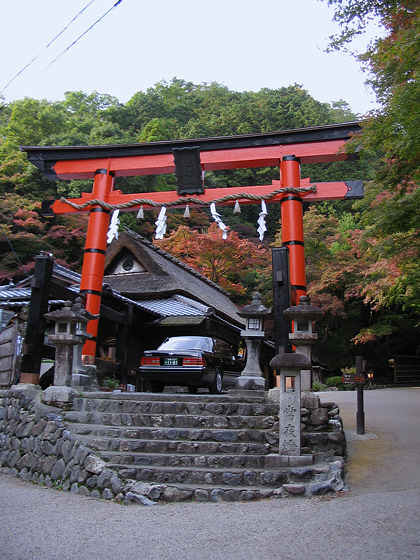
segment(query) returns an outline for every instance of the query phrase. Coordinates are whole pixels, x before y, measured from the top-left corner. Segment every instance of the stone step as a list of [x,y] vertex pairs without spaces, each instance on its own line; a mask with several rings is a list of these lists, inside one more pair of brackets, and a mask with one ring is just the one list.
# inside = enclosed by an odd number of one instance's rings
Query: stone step
[[111,427],[103,425],[91,424],[75,424],[71,426],[71,431],[76,435],[90,436],[92,440],[99,439],[105,440],[109,442],[114,439],[143,440],[192,441],[194,442],[205,441],[212,441],[220,443],[252,443],[273,444],[276,440],[276,434],[271,435],[269,432],[249,429],[218,429],[196,428],[173,428],[151,427]]
[[156,395],[148,393],[140,393],[116,395],[109,393],[110,397],[104,398],[102,393],[91,393],[90,396],[74,398],[73,410],[77,412],[90,412],[95,411],[103,413],[159,414],[186,415],[203,416],[207,415],[220,416],[270,416],[277,415],[279,407],[277,403],[255,399],[249,402],[244,402],[224,396],[184,395]]
[[[97,436],[87,433],[73,431],[79,441],[94,450],[102,456],[104,451],[134,454],[156,453],[161,454],[180,454],[211,455],[220,454],[243,455],[264,455],[278,452],[278,440],[274,434],[266,434],[266,441],[260,442],[201,441],[187,440],[122,438],[115,434],[111,437],[109,432],[114,432],[115,428],[110,428],[105,437]],[[345,442],[341,431],[330,434],[307,434],[303,439],[304,444],[301,449],[302,454],[313,454],[316,460],[325,460],[334,456],[343,456],[345,452]],[[339,441],[334,436],[339,436]],[[308,439],[312,440],[310,445]]]
[[313,480],[319,481],[320,476],[325,475],[325,481],[329,476],[329,468],[312,466],[291,468],[290,467],[276,468],[222,468],[188,467],[174,466],[132,465],[128,466],[117,464],[109,464],[110,468],[116,470],[122,478],[156,484],[183,484],[200,485],[204,484],[215,487],[243,486],[248,487],[256,487],[256,486],[277,488],[284,484],[300,482],[304,481],[307,483]]
[[101,458],[109,463],[129,467],[133,465],[137,466],[180,467],[196,467],[212,469],[217,468],[223,468],[227,469],[234,468],[260,468],[264,467],[265,459],[265,454],[254,455],[246,454],[215,454],[211,455],[207,454],[189,454],[181,453],[169,454],[159,453],[155,454],[151,453],[130,453],[117,451],[113,452],[101,452]]
[[116,412],[99,412],[95,410],[91,412],[82,411],[78,412],[70,411],[65,414],[65,418],[67,422],[83,424],[100,424],[109,426],[158,427],[226,429],[243,429],[272,430],[277,419],[275,416],[256,416],[236,415],[232,416],[226,415],[210,415],[174,414],[168,413],[160,414]]
[[166,466],[162,467],[152,466],[132,465],[128,467],[123,465],[115,464],[110,464],[110,467],[118,472],[122,478],[157,484],[186,484],[199,485],[206,484],[214,487],[218,486],[222,487],[244,485],[245,487],[262,486],[268,486],[277,488],[288,481],[288,473],[286,469],[280,470],[251,469],[225,468],[219,468],[209,469],[197,467],[174,467]]
[[160,500],[172,502],[191,501],[203,502],[242,501],[253,501],[270,498],[277,495],[280,498],[280,490],[264,486],[233,486],[220,488],[212,485],[200,484],[202,485],[193,484],[179,483],[175,486],[163,484],[152,484],[137,482],[134,486],[134,490],[140,490],[144,496],[153,501]]
[[271,498],[275,495],[276,489],[264,487],[254,487],[250,488],[242,487],[217,488],[210,486],[182,485],[178,484],[177,487],[167,487],[161,491],[162,500],[173,501],[184,501],[193,499],[198,502],[219,502],[254,501]]
[[[239,400],[224,396],[176,394],[113,395],[109,398],[99,394],[75,400],[74,410],[65,412],[65,420],[75,437],[100,456],[110,470],[115,472],[130,485],[151,489],[140,493],[152,500],[180,501],[185,500],[208,501],[223,501],[254,500],[277,496],[302,495],[317,495],[342,489],[341,467],[324,466],[320,461],[331,462],[344,453],[342,441],[341,425],[310,426],[312,431],[302,432],[302,453],[312,455],[316,461],[313,465],[297,467],[281,467],[266,458],[268,454],[278,453],[279,436],[278,415],[278,403],[255,399]],[[309,410],[302,408],[302,423],[309,424]],[[331,452],[333,442],[337,448]]]
[[166,454],[186,454],[209,455],[221,454],[240,455],[248,454],[255,455],[264,455],[269,452],[270,446],[264,443],[238,443],[206,441],[152,440],[109,438],[100,438],[79,434],[76,439],[98,452],[102,456],[104,452],[115,452],[133,454],[139,453]]
[[[139,495],[144,496],[153,501],[160,500],[173,502],[188,501],[209,502],[232,501],[253,501],[270,498],[276,498],[294,496],[321,496],[330,492],[336,492],[347,489],[341,478],[342,461],[335,461],[309,467],[298,467],[291,469],[286,469],[284,473],[278,472],[271,477],[274,484],[268,484],[270,477],[270,471],[256,471],[255,469],[243,471],[247,473],[243,483],[237,484],[232,483],[235,479],[235,472],[229,471],[233,476],[225,478],[230,484],[199,483],[195,482],[179,481],[175,483],[166,482],[144,481],[132,482],[132,494],[128,501],[136,501]],[[252,480],[259,478],[263,480],[263,484],[252,484]],[[135,471],[126,471],[126,474],[135,474]]]

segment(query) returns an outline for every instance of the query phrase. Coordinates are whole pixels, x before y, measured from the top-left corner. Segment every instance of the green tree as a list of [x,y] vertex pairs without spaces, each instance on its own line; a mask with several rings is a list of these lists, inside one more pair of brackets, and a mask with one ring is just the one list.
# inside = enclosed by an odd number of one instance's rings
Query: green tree
[[28,162],[26,156],[20,149],[20,145],[49,145],[49,139],[65,126],[65,117],[58,104],[53,104],[45,100],[40,101],[28,98],[14,102],[6,108],[0,125],[0,195],[11,191],[24,195],[31,193],[35,197],[42,192],[44,196],[51,196],[55,190],[50,182],[44,179],[34,166]]
[[418,182],[420,157],[420,137],[418,133],[420,122],[420,112],[419,108],[420,94],[419,69],[420,64],[420,7],[415,0],[360,0],[356,2],[349,0],[328,0],[328,4],[333,5],[335,9],[334,19],[342,25],[343,29],[341,33],[331,38],[331,47],[337,49],[345,48],[355,36],[364,32],[372,18],[376,18],[383,30],[382,36],[373,40],[365,53],[356,55],[369,73],[369,82],[373,88],[381,105],[380,109],[371,114],[365,125],[362,142],[364,146],[380,150],[383,154],[383,165],[378,178],[392,186],[411,181]]
[[171,138],[170,133],[168,129],[167,123],[163,120],[155,117],[146,123],[142,129],[138,137],[138,142],[152,142],[166,140],[170,140]]
[[[418,264],[420,253],[418,218],[420,214],[419,175],[420,153],[420,108],[419,64],[420,60],[420,6],[414,0],[327,0],[335,9],[334,19],[342,25],[342,32],[331,39],[331,48],[344,49],[355,36],[363,33],[373,17],[381,25],[383,33],[371,42],[366,52],[356,55],[369,73],[369,82],[376,93],[380,108],[367,116],[359,142],[363,151],[377,154],[379,161],[371,182],[366,186],[365,199],[354,206],[361,214],[360,222],[363,230],[358,242],[366,264],[365,281],[360,284],[359,296],[369,305],[374,320],[353,339],[356,344],[379,343],[383,340],[396,351],[404,349],[406,353],[419,352],[418,340],[419,326],[415,319],[420,309],[420,273]],[[411,325],[411,334],[402,341],[400,332],[406,333],[402,319],[404,313],[405,325]]]

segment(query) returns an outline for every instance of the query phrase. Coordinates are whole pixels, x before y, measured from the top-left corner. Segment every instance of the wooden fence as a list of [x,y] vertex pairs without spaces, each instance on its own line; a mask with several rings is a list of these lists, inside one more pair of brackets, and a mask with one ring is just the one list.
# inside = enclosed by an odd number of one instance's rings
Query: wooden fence
[[389,360],[389,365],[393,368],[394,378],[394,383],[420,383],[420,357],[414,356],[396,355],[393,359]]
[[17,358],[18,350],[17,352],[18,340],[18,322],[13,320],[0,334],[0,388],[5,388],[9,387],[14,383],[17,364]]

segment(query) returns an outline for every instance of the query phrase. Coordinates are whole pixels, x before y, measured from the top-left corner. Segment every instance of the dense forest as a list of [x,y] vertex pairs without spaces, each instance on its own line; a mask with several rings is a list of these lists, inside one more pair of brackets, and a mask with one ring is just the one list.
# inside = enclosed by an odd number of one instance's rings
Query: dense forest
[[[387,374],[389,358],[396,354],[414,355],[419,352],[419,245],[418,234],[419,196],[418,186],[420,142],[419,137],[418,22],[419,10],[413,2],[362,1],[357,3],[328,1],[336,6],[336,19],[343,23],[343,34],[332,39],[332,48],[342,48],[363,28],[362,19],[369,14],[379,17],[387,31],[383,37],[373,42],[360,60],[368,69],[382,109],[363,119],[363,135],[349,144],[349,151],[358,154],[344,162],[302,166],[302,176],[318,181],[363,179],[365,186],[364,200],[304,204],[304,217],[308,291],[314,304],[324,309],[324,320],[317,328],[320,339],[314,354],[331,371],[354,364],[354,355],[364,354],[378,377]],[[235,92],[217,83],[195,84],[176,78],[137,93],[125,105],[109,95],[97,93],[67,92],[63,101],[54,102],[27,98],[3,105],[0,112],[0,285],[16,282],[32,271],[35,256],[42,250],[51,252],[58,263],[80,271],[87,226],[86,214],[42,218],[39,213],[41,201],[91,191],[90,181],[48,182],[19,149],[23,145],[81,145],[131,143],[276,131],[359,120],[343,99],[330,104],[318,102],[298,84],[276,90],[264,89],[258,92]],[[192,211],[189,218],[176,211],[169,211],[166,237],[157,243],[228,290],[236,304],[248,303],[252,292],[260,289],[268,306],[272,297],[271,262],[270,247],[281,244],[279,207],[269,205],[266,237],[261,243],[256,231],[259,208],[251,205],[234,214],[231,209],[218,209],[231,232],[225,241],[206,210]],[[278,169],[256,169],[205,173],[205,187],[259,185],[278,178]],[[115,185],[125,193],[176,189],[174,176],[119,178]],[[137,221],[135,212],[122,213],[120,227],[127,226],[152,240],[157,211],[147,211],[143,220]]]

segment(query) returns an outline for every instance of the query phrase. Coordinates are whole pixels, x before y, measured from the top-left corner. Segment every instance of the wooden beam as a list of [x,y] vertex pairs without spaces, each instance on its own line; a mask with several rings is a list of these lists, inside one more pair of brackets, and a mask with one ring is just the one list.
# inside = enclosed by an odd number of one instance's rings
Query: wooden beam
[[107,319],[121,325],[126,325],[127,322],[126,315],[117,311],[114,310],[102,304],[100,306],[100,319]]
[[[342,150],[346,140],[331,140],[321,142],[302,144],[292,144],[285,146],[274,146],[206,151],[200,153],[201,164],[203,171],[279,166],[281,157],[290,153],[301,159],[301,163],[313,163],[337,161],[347,159],[346,155]],[[92,179],[97,169],[106,168],[117,177],[165,174],[174,173],[175,169],[173,154],[156,154],[156,155],[122,157],[102,159],[67,160],[57,161],[53,167],[57,178],[65,180]]]
[[[142,205],[145,209],[152,208],[156,205],[165,205],[176,208],[182,208],[188,200],[191,207],[197,207],[209,205],[214,200],[242,194],[265,196],[280,188],[280,181],[273,181],[271,185],[248,186],[242,187],[229,187],[210,189],[206,189],[204,194],[191,197],[179,197],[176,191],[165,191],[144,193],[124,194],[118,190],[111,193],[108,200],[109,205],[128,205],[119,211],[134,211]],[[309,178],[301,179],[301,187],[308,187],[312,184],[316,186],[316,192],[309,192],[301,194],[305,201],[312,202],[327,200],[335,200],[363,198],[363,185],[361,181],[311,183]],[[83,211],[88,212],[92,206],[87,206],[82,210],[73,207],[69,204],[61,200],[55,200],[51,207],[55,214],[64,214]],[[80,206],[92,200],[92,193],[82,193],[82,197],[75,199],[69,199],[70,203]],[[272,203],[279,202],[283,195],[279,194],[267,199],[265,203]],[[257,200],[248,198],[239,198],[240,204],[255,204]],[[235,198],[219,204],[234,206]],[[199,200],[205,204],[201,205],[190,200]],[[143,201],[135,203],[136,199]]]
[[173,173],[174,165],[172,149],[197,146],[200,150],[201,162],[205,170],[228,169],[277,165],[281,157],[291,154],[301,158],[302,163],[333,161],[347,157],[341,151],[342,146],[354,134],[361,131],[360,123],[354,122],[291,130],[224,137],[190,139],[120,145],[84,146],[24,146],[20,148],[27,153],[28,159],[50,179],[75,179],[92,178],[96,170],[104,168],[110,170],[117,176],[123,176],[168,173]]
[[48,302],[54,262],[50,256],[42,253],[35,258],[35,265],[34,274],[31,285],[31,297],[28,316],[25,338],[23,346],[23,356],[21,366],[21,374],[29,374],[36,377],[39,376],[42,359],[42,352],[44,339],[46,320],[44,316],[48,309]]

